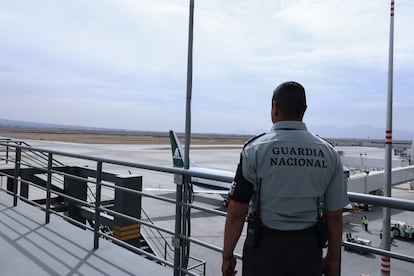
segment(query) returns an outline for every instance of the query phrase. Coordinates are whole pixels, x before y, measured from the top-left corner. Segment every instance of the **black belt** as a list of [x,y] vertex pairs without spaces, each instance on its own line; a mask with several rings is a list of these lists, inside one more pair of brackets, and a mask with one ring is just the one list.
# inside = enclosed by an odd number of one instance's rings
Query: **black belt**
[[265,226],[262,226],[262,233],[265,235],[279,236],[284,237],[293,236],[297,236],[307,234],[311,234],[316,233],[315,228],[314,226],[313,226],[309,228],[297,230],[281,230],[269,228]]

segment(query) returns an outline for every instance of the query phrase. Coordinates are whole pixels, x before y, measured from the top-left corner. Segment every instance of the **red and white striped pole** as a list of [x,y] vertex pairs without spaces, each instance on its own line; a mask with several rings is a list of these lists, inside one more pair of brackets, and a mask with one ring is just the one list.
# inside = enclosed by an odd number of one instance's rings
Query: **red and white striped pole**
[[[394,0],[391,0],[390,21],[389,53],[388,68],[388,85],[387,108],[385,143],[385,162],[384,175],[385,179],[383,188],[385,197],[391,197],[391,169],[392,147],[392,117],[393,95],[393,51],[394,29]],[[383,224],[382,231],[383,231],[381,248],[390,252],[390,209],[383,207]],[[383,256],[381,259],[381,276],[389,276],[391,273],[391,269],[390,258]]]
[[381,275],[390,275],[390,271],[391,267],[390,262],[390,258],[388,257],[381,257]]

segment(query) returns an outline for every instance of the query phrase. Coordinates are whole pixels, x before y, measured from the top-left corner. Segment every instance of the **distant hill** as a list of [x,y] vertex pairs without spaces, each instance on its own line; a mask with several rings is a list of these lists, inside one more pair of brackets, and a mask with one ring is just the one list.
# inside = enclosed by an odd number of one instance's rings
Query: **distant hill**
[[[385,139],[385,128],[375,128],[370,126],[362,125],[357,126],[344,128],[333,126],[308,126],[311,132],[318,135],[322,137],[341,138],[350,138],[373,139]],[[405,131],[396,129],[393,129],[393,140],[414,140],[414,132]]]
[[37,129],[60,129],[81,130],[107,130],[103,128],[87,127],[83,126],[67,125],[56,124],[44,123],[32,122],[26,121],[12,120],[4,119],[0,119],[0,127],[28,128]]
[[[363,139],[385,139],[385,133],[384,129],[361,125],[352,127],[344,128],[333,126],[316,126],[308,125],[310,131],[319,136],[327,138],[340,138]],[[95,131],[118,132],[126,132],[147,134],[150,133],[162,133],[168,134],[168,129],[164,132],[117,129],[90,127],[85,126],[69,125],[53,124],[4,119],[0,119],[0,128],[22,128],[39,129],[62,130],[85,131]],[[265,132],[268,130],[263,130],[247,131],[240,131],[236,133],[227,134],[209,133],[194,133],[191,135],[233,136],[231,135],[242,136],[252,136],[256,134]],[[393,129],[393,140],[407,140],[414,141],[414,132],[404,131]]]
[[[23,131],[28,130],[36,132],[56,132],[65,133],[69,132],[80,133],[91,133],[100,134],[104,133],[109,134],[123,134],[144,135],[148,135],[163,136],[168,137],[169,135],[168,129],[164,131],[156,131],[136,130],[122,129],[102,128],[82,126],[54,124],[33,122],[13,120],[4,119],[0,119],[0,129],[19,129]],[[231,134],[209,133],[192,133],[192,137],[232,138],[243,138],[247,141],[253,135],[237,134]],[[184,133],[180,132],[176,132],[179,137],[183,137]]]

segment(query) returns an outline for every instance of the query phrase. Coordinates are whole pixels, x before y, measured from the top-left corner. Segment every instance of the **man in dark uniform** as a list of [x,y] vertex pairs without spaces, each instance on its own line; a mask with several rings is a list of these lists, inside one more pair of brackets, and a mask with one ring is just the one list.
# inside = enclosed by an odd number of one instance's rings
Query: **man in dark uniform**
[[[225,227],[222,269],[223,275],[234,275],[236,263],[233,252],[242,232],[246,216],[254,211],[259,214],[260,227],[257,229],[249,224],[243,251],[243,276],[259,275],[306,276],[320,275],[333,276],[337,273],[342,236],[342,209],[348,202],[342,165],[339,156],[330,144],[308,132],[306,126],[302,121],[307,106],[304,87],[296,82],[286,82],[275,88],[272,99],[271,117],[274,124],[270,132],[254,138],[245,145],[243,149],[230,194],[231,203],[228,209]],[[320,217],[321,202],[323,206],[327,232],[328,245],[326,257],[322,258],[322,247],[317,225]]]

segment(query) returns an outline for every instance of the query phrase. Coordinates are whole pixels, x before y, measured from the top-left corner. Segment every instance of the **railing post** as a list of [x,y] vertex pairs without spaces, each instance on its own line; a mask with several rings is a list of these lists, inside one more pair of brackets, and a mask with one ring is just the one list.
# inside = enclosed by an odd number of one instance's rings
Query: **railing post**
[[176,204],[175,227],[175,235],[173,239],[174,253],[174,276],[180,276],[181,261],[182,257],[181,254],[182,242],[180,236],[182,232],[182,209],[183,187],[183,175],[174,175],[174,181],[176,185]]
[[97,166],[96,184],[95,205],[95,215],[94,236],[94,249],[98,249],[99,247],[99,236],[100,216],[101,195],[101,191],[102,171],[102,161],[98,161]]
[[20,147],[16,147],[15,168],[14,171],[13,192],[14,198],[13,202],[13,206],[17,206],[17,202],[18,196],[17,197],[18,187],[18,180],[20,173],[21,154],[21,149]]
[[167,241],[164,241],[164,260],[167,260]]
[[52,171],[51,173],[52,167],[53,157],[52,153],[49,153],[48,156],[48,167],[47,174],[46,193],[46,215],[45,222],[47,225],[50,221],[50,212],[51,198],[51,194],[50,190],[52,178]]
[[9,141],[7,141],[6,152],[6,164],[8,164],[9,156]]

